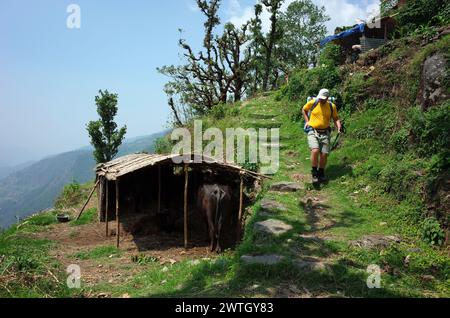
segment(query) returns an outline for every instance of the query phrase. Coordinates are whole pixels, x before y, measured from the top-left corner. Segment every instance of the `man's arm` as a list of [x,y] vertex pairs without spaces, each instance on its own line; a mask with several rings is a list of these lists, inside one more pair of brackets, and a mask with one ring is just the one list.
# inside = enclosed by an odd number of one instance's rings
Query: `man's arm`
[[334,113],[332,117],[336,127],[339,133],[342,132],[342,123],[340,119],[339,118],[336,105],[333,104],[333,109]]
[[307,126],[308,124],[309,126],[309,120],[307,110],[306,112],[305,108],[303,108],[302,111],[303,116]]

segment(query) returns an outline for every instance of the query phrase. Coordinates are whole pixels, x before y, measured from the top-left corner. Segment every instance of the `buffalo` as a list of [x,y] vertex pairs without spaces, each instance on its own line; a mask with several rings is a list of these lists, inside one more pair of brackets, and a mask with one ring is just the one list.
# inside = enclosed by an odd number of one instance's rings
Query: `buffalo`
[[219,254],[222,250],[222,238],[221,236],[224,224],[232,224],[232,200],[231,189],[229,186],[217,184],[205,184],[198,190],[198,208],[205,218],[207,227],[207,233],[210,244],[210,248],[211,252],[215,250]]

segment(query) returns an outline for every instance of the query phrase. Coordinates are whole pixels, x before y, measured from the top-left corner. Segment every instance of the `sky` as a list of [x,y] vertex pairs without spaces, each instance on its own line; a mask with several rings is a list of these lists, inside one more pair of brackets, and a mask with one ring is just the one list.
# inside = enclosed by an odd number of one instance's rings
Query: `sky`
[[[167,79],[156,71],[157,67],[181,63],[180,52],[178,47],[179,29],[183,29],[183,35],[194,48],[199,49],[202,43],[203,20],[194,0],[170,0],[160,1],[138,0],[121,1],[117,0],[0,0],[0,166],[10,166],[89,145],[89,138],[85,129],[86,123],[98,118],[94,99],[100,89],[106,89],[119,95],[119,111],[116,120],[119,126],[128,125],[128,138],[151,134],[167,128],[169,112],[163,87]],[[364,19],[378,4],[379,0],[313,0],[318,6],[324,6],[331,19],[327,24],[328,32],[332,34],[336,26],[355,24],[357,18]],[[240,25],[252,16],[256,0],[222,0],[220,15],[222,22],[231,22]],[[71,13],[66,11],[70,4],[76,4],[80,9],[80,28],[67,28],[67,21]],[[268,12],[263,14],[265,31],[269,29]],[[285,8],[294,0],[286,0]]]

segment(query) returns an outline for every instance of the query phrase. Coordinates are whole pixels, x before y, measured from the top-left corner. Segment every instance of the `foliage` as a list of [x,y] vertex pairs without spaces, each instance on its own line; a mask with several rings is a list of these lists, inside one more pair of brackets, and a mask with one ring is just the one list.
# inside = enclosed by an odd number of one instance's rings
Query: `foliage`
[[82,191],[81,185],[77,182],[75,181],[71,183],[66,185],[65,185],[62,192],[59,196],[55,201],[55,207],[58,209],[63,209],[68,207],[72,207],[82,202],[82,200],[86,198],[84,191]]
[[347,109],[352,112],[359,108],[360,103],[367,98],[367,91],[371,86],[375,84],[375,79],[371,77],[367,78],[364,73],[359,72],[352,75],[344,84],[342,89],[343,91],[342,99],[343,97],[343,105],[344,109]]
[[425,219],[422,223],[422,236],[425,242],[431,245],[440,246],[444,243],[445,238],[445,234],[443,230],[442,230],[438,221],[433,217]]
[[170,154],[172,149],[172,145],[168,139],[167,135],[166,137],[157,138],[154,143],[154,152],[157,154]]
[[430,109],[426,112],[422,112],[420,108],[414,108],[411,112],[410,119],[411,117],[411,131],[413,135],[413,139],[416,145],[416,149],[419,155],[429,157],[433,155],[441,153],[448,159],[450,158],[450,131],[449,127],[450,119],[450,102],[446,102],[439,106]]
[[126,125],[119,130],[116,123],[114,122],[114,118],[117,114],[118,108],[118,95],[110,93],[106,90],[105,91],[99,90],[100,95],[95,97],[95,101],[97,106],[97,112],[100,117],[100,120],[88,122],[87,130],[91,139],[91,144],[95,147],[94,156],[98,164],[99,163],[103,163],[112,160],[117,154],[119,146],[121,145],[127,130]]
[[345,58],[345,56],[342,47],[339,45],[328,43],[322,50],[320,53],[318,60],[318,65],[332,66],[336,66],[340,65],[344,62]]
[[407,27],[413,30],[418,27],[422,25],[427,25],[436,16],[443,12],[448,12],[448,2],[445,0],[409,0],[406,5],[398,10],[398,15],[396,18],[401,26]]
[[283,31],[283,36],[280,42],[281,50],[286,69],[291,70],[299,67],[306,68],[310,65],[315,65],[316,61],[317,47],[316,43],[320,41],[326,34],[325,22],[329,21],[330,18],[326,15],[324,7],[318,7],[310,0],[299,0],[291,3],[288,7],[286,11],[281,14],[280,19],[280,26]]

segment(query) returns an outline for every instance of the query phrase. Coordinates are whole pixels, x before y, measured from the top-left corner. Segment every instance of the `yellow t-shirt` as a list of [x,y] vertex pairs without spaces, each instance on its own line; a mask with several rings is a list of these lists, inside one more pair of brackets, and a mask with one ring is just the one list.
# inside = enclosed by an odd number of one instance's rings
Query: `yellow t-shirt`
[[[335,121],[339,120],[337,109],[336,105],[332,103],[333,110],[333,114],[331,114],[331,110],[329,102],[319,102],[311,114],[309,124],[312,127],[316,129],[323,130],[330,128],[331,116]],[[316,100],[313,99],[307,103],[303,108],[307,114],[314,105]]]

